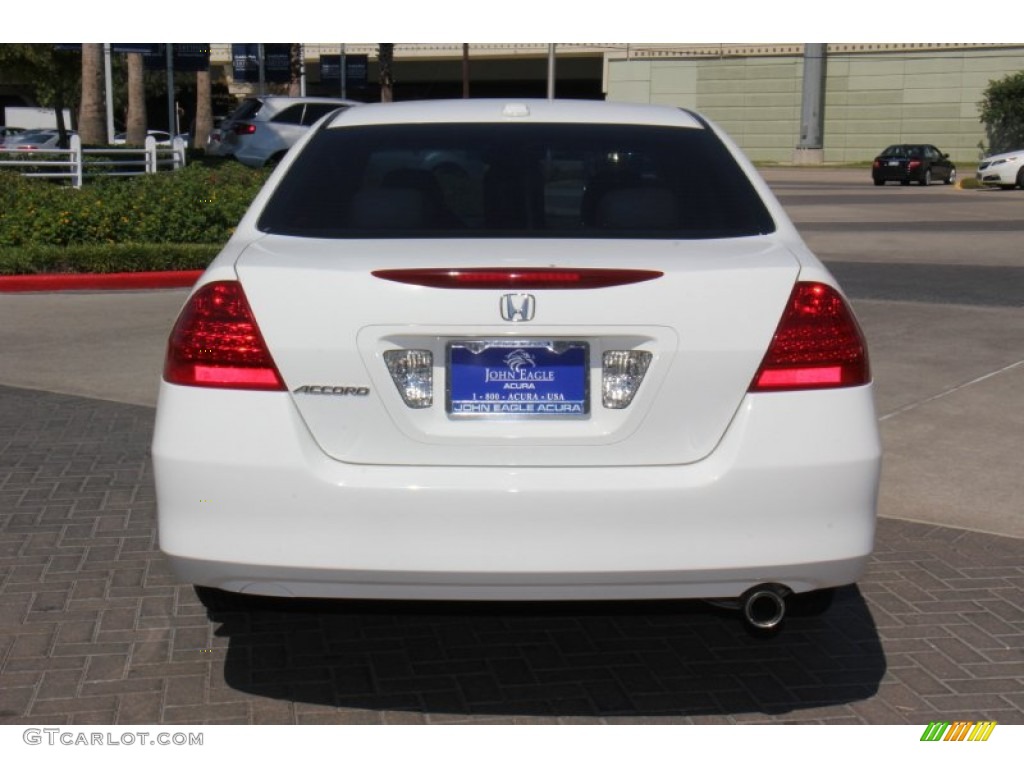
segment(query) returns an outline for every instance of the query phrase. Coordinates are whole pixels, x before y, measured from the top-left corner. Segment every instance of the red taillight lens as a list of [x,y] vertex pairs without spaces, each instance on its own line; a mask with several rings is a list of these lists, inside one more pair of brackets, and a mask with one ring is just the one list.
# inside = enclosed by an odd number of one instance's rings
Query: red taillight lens
[[592,289],[630,284],[659,278],[664,273],[657,271],[616,269],[526,268],[513,269],[470,268],[466,269],[413,269],[379,270],[371,273],[376,277],[397,282],[434,288],[457,289],[541,290],[548,289]]
[[191,386],[283,391],[284,385],[258,327],[240,283],[229,281],[208,283],[194,294],[178,318],[170,337],[164,370],[164,379],[170,383]]
[[257,125],[249,123],[235,123],[232,127],[232,131],[237,135],[250,135],[255,133]]
[[870,382],[870,371],[865,340],[857,322],[842,296],[833,287],[820,283],[804,282],[795,286],[765,358],[749,390],[753,392],[845,387],[864,385]]
[[921,160],[910,160],[908,164],[908,170],[913,170],[921,166]]

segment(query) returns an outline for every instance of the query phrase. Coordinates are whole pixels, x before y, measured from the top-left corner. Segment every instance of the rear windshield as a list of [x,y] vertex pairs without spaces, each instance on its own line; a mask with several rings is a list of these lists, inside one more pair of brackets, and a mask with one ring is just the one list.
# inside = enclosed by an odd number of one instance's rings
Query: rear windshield
[[882,154],[883,157],[915,157],[923,154],[923,148],[919,146],[903,145],[894,145],[885,149]]
[[261,100],[252,98],[244,100],[228,117],[227,120],[237,121],[250,119],[258,114],[264,104]]
[[672,239],[744,237],[772,232],[775,225],[755,190],[723,144],[708,130],[626,125],[554,124],[516,125],[481,123],[477,124],[411,124],[321,129],[297,158],[261,213],[257,227],[267,233],[319,238],[472,237],[610,237]]

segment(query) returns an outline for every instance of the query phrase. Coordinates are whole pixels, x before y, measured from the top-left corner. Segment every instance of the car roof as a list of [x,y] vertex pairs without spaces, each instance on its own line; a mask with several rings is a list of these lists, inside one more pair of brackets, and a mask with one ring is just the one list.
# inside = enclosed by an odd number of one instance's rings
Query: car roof
[[361,103],[354,101],[338,97],[318,96],[295,96],[273,95],[247,96],[245,100],[257,100],[266,103],[336,103],[340,105],[355,105]]
[[882,154],[893,152],[903,152],[922,151],[926,148],[933,148],[938,149],[934,145],[925,143],[903,143],[888,145],[882,152]]
[[383,124],[430,123],[536,122],[653,125],[701,129],[707,125],[694,114],[677,107],[658,105],[579,100],[515,99],[451,99],[368,104],[339,113],[330,123],[328,128]]

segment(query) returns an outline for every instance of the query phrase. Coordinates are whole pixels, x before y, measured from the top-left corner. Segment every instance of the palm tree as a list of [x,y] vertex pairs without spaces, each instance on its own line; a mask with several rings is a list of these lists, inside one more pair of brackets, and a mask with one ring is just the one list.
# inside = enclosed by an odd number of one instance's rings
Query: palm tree
[[394,83],[392,71],[395,44],[391,44],[378,44],[378,58],[380,70],[380,74],[381,102],[392,102],[394,97],[393,89]]
[[296,97],[301,95],[301,79],[303,64],[303,48],[301,43],[291,43],[289,51],[289,77],[288,96]]
[[82,143],[86,145],[101,145],[107,142],[101,82],[103,67],[103,44],[82,43],[82,70],[81,99],[78,126],[79,133]]
[[143,54],[128,52],[127,57],[128,102],[126,126],[127,131],[126,144],[134,146],[142,146],[145,142],[147,127],[143,62]]
[[193,147],[197,149],[205,149],[209,135],[213,130],[213,120],[212,97],[211,74],[208,66],[196,72],[196,80],[197,99]]

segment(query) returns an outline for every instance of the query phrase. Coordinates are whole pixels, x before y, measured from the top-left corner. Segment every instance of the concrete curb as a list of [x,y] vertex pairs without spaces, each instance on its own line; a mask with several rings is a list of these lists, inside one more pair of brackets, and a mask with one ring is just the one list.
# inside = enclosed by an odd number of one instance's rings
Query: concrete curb
[[0,293],[75,291],[82,290],[135,290],[177,288],[191,287],[202,274],[202,270],[141,272],[101,274],[47,274],[0,276]]

